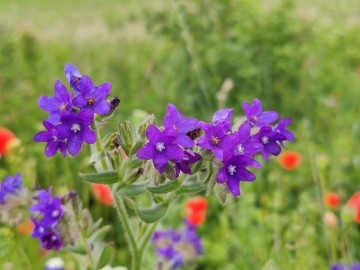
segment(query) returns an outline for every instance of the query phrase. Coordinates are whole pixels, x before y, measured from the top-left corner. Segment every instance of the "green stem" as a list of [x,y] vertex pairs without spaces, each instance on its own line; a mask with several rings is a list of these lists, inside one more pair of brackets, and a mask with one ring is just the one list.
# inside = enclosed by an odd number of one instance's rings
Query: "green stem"
[[141,255],[141,257],[143,253],[149,240],[153,233],[158,223],[159,222],[154,222],[146,228],[143,237],[141,239],[139,247],[139,252]]
[[122,224],[130,250],[131,254],[131,269],[134,270],[140,270],[141,264],[142,255],[139,251],[139,250],[136,239],[135,234],[129,221],[127,211],[123,201],[122,197],[117,194],[116,192],[117,188],[118,185],[114,185],[112,188],[112,194],[115,201],[115,206]]

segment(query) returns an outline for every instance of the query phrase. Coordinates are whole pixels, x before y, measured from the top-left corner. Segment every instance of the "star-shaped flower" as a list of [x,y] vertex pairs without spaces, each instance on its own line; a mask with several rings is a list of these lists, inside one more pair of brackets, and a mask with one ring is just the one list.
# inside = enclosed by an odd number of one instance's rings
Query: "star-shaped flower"
[[66,145],[65,140],[60,139],[59,140],[57,127],[47,121],[44,121],[43,124],[47,131],[41,131],[34,136],[34,140],[38,142],[47,142],[47,144],[45,150],[45,156],[49,157],[54,156],[59,150],[64,158],[66,155]]
[[261,127],[269,124],[275,121],[278,117],[278,113],[277,113],[273,111],[267,111],[263,112],[262,110],[262,106],[261,101],[255,98],[252,104],[251,105],[247,102],[246,101],[243,103],[243,107],[245,115],[246,115],[247,119],[251,125]]

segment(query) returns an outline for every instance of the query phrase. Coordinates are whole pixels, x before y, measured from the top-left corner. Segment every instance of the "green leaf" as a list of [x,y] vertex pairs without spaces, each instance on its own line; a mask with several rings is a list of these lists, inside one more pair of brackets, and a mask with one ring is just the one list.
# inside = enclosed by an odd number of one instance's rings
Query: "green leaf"
[[141,183],[130,185],[121,185],[118,190],[118,193],[123,196],[135,196],[143,193],[147,191],[146,186],[147,185],[151,182],[150,181],[146,181]]
[[79,173],[80,177],[84,179],[86,181],[92,183],[107,184],[111,184],[118,183],[119,181],[119,179],[118,172],[114,171],[108,171],[106,172],[89,174]]
[[138,215],[144,222],[149,223],[153,223],[157,221],[166,213],[168,206],[168,204],[166,203],[162,203],[160,204],[154,205],[153,207],[149,208],[139,208],[136,206],[135,205],[135,209]]
[[108,232],[111,228],[110,224],[97,230],[89,237],[89,241],[92,242],[99,242],[103,241],[104,238]]
[[101,218],[98,220],[90,226],[89,225],[89,229],[88,227],[86,231],[87,236],[91,236],[100,226],[102,221],[102,218]]
[[179,188],[178,193],[179,194],[197,193],[198,193],[205,190],[206,186],[201,183],[186,183]]
[[79,254],[82,255],[86,255],[87,253],[86,249],[82,246],[79,245],[75,246],[67,246],[65,249],[73,253]]
[[170,192],[175,190],[179,187],[180,183],[179,181],[169,181],[161,185],[157,186],[150,186],[146,187],[151,193],[160,194],[162,194]]
[[100,269],[106,266],[106,265],[110,265],[113,259],[115,253],[113,248],[109,246],[105,246],[100,257],[97,269]]

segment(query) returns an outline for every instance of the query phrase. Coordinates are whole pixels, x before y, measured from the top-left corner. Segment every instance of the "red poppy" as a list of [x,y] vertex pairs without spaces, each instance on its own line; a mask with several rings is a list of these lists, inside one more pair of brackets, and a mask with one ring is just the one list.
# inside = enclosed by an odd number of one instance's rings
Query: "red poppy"
[[324,198],[324,201],[327,206],[331,208],[335,208],[340,205],[341,200],[339,196],[337,194],[333,193],[327,193]]
[[292,151],[287,151],[285,152],[279,156],[279,162],[282,167],[287,170],[293,170],[297,168],[301,163],[302,161],[302,157],[300,153]]
[[0,127],[0,156],[6,156],[9,154],[8,147],[9,149],[9,145],[16,137],[11,131],[5,128]]
[[347,203],[350,207],[355,208],[357,212],[355,218],[356,222],[360,224],[360,192],[357,192],[351,197]]
[[187,219],[191,224],[195,226],[199,226],[204,223],[206,215],[206,211],[208,207],[208,203],[205,197],[196,197],[191,199],[187,200],[186,205],[187,215]]
[[112,206],[114,202],[113,199],[110,189],[111,188],[107,185],[101,184],[91,184],[91,188],[95,198],[101,203],[108,206]]

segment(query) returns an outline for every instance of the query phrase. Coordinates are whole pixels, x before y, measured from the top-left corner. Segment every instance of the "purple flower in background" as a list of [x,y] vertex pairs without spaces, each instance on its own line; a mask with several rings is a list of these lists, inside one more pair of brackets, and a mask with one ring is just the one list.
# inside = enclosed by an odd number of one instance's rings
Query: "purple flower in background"
[[226,131],[231,131],[232,127],[232,121],[233,109],[228,109],[226,108],[216,112],[215,113],[212,120],[212,125],[215,126],[221,124],[223,125],[224,129],[228,130]]
[[253,136],[252,140],[259,142],[263,145],[262,154],[265,160],[269,161],[268,154],[275,156],[279,155],[281,151],[281,147],[279,146],[278,142],[280,143],[285,140],[286,140],[286,137],[282,134],[278,132],[273,131],[272,127],[268,126],[263,126],[257,134]]
[[331,265],[330,270],[346,270],[348,269],[346,264],[333,264],[335,265]]
[[47,142],[47,144],[44,152],[45,156],[49,157],[54,156],[59,150],[64,158],[66,155],[66,145],[65,140],[62,140],[58,138],[58,131],[56,126],[47,121],[44,121],[43,124],[47,131],[42,131],[38,133],[34,136],[34,140],[38,142]]
[[224,161],[224,165],[219,171],[216,177],[216,181],[221,184],[226,183],[230,191],[234,196],[238,196],[241,194],[240,189],[240,181],[254,181],[256,178],[256,176],[245,168],[248,166],[255,168],[259,168],[262,166],[258,162],[248,157],[243,155],[238,156],[234,156]]
[[0,182],[0,204],[4,204],[6,202],[6,198],[7,194],[15,194],[19,191],[23,189],[22,180],[21,174],[17,174],[14,176],[6,176],[3,181],[4,182]]
[[178,144],[184,147],[189,148],[194,146],[194,142],[187,134],[187,133],[197,129],[198,120],[191,118],[187,118],[182,115],[177,109],[174,105],[170,104],[168,106],[168,112],[164,119],[163,123],[166,129],[167,128],[172,127],[176,129],[177,131],[177,137],[175,141]]
[[111,90],[112,84],[110,83],[105,83],[98,86],[94,85],[90,77],[85,74],[78,83],[78,88],[82,90],[79,95],[73,99],[73,105],[83,110],[92,110],[96,113],[101,115],[109,113],[111,108],[110,104],[106,100],[106,98],[109,94]]
[[149,140],[150,141],[137,151],[136,156],[140,159],[144,160],[148,160],[152,159],[155,167],[160,173],[164,172],[169,160],[178,161],[182,161],[184,156],[184,152],[175,142],[177,136],[177,132],[174,128],[170,127],[165,129],[164,131],[160,131],[156,126],[150,125],[146,131],[146,135]]
[[269,124],[273,122],[278,118],[278,114],[277,113],[273,111],[269,111],[263,112],[262,110],[262,106],[261,101],[255,98],[253,101],[254,102],[250,105],[246,100],[243,104],[243,109],[248,121],[251,125],[261,127]]
[[81,90],[79,86],[79,81],[81,80],[82,76],[80,72],[78,71],[77,67],[71,64],[66,64],[64,68],[64,71],[66,79],[70,85],[73,90],[80,92]]
[[159,264],[164,265],[170,266],[172,269],[176,269],[181,266],[194,262],[197,256],[203,254],[203,248],[202,243],[200,237],[196,235],[196,227],[185,221],[185,227],[183,231],[179,232],[171,229],[166,231],[155,231],[151,239],[151,241],[155,244],[157,256],[158,256]]
[[49,191],[44,190],[40,190],[37,197],[38,203],[33,205],[29,209],[30,211],[37,213],[36,218],[30,218],[35,226],[31,237],[38,238],[41,242],[42,247],[48,249],[54,249],[59,250],[62,244],[57,228],[58,224],[63,216],[64,212],[62,207],[60,198],[57,196],[52,197],[50,187]]
[[215,126],[201,122],[200,121],[199,125],[201,129],[206,133],[197,140],[197,145],[202,148],[211,150],[213,152],[214,156],[221,160],[223,159],[223,151],[226,146],[226,141],[225,139],[227,135],[228,129],[228,124],[226,123],[221,123]]
[[37,212],[42,218],[41,222],[43,225],[50,226],[56,225],[59,221],[63,215],[63,211],[60,198],[57,196],[52,197],[51,194],[51,189],[49,189],[49,191],[44,190],[40,190],[38,194],[38,198],[39,202],[37,204],[33,205],[28,209],[33,212]]
[[67,144],[68,152],[73,156],[77,155],[82,147],[82,143],[85,142],[89,144],[93,144],[96,140],[96,136],[94,131],[89,127],[93,120],[93,112],[90,110],[85,110],[77,114],[71,112],[68,114],[61,117],[61,124],[57,126],[58,136],[59,139],[63,140],[67,139]]
[[291,141],[295,139],[295,137],[293,133],[285,128],[291,123],[292,119],[290,118],[282,118],[273,128],[273,130],[285,136],[287,141]]
[[256,154],[262,150],[263,146],[261,143],[252,141],[250,139],[251,125],[247,122],[245,122],[245,123],[241,125],[238,131],[228,135],[225,139],[225,149],[229,152],[233,152],[225,154],[228,156],[233,155],[237,156],[238,155],[245,155],[250,157]]
[[71,96],[66,88],[60,81],[56,81],[55,85],[54,86],[54,96],[52,97],[48,96],[44,96],[40,97],[38,101],[38,105],[44,110],[50,113],[50,114],[47,120],[54,125],[59,123],[61,115],[65,112],[68,112],[72,110],[73,106],[71,100]]
[[62,243],[58,233],[54,230],[54,228],[46,224],[43,224],[41,220],[39,223],[36,219],[32,218],[31,219],[34,225],[34,229],[32,235],[33,238],[37,238],[40,240],[41,244],[42,247],[48,250],[55,248],[57,250],[61,249]]
[[349,269],[354,270],[360,270],[360,262],[359,262],[357,263],[356,263],[350,266],[352,267]]
[[201,157],[200,155],[189,150],[185,150],[187,151],[184,151],[184,156],[182,161],[178,162],[176,162],[176,168],[175,166],[176,172],[176,177],[178,177],[181,171],[186,174],[190,174],[192,173],[190,168],[189,165],[195,163],[201,159]]

